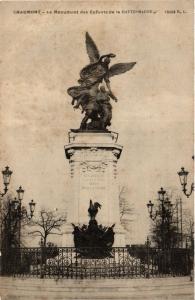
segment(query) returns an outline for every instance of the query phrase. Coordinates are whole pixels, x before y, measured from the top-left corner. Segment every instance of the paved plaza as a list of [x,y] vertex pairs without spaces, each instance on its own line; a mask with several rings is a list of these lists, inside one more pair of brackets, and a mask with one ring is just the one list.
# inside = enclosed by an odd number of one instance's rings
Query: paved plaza
[[1,277],[0,282],[0,290],[1,300],[71,300],[76,299],[80,300],[105,299],[116,299],[120,300],[124,299],[161,300],[190,300],[194,299],[193,294],[193,283],[189,277],[176,277],[148,279],[118,279],[82,280],[62,279],[58,280],[48,279],[28,278],[26,279]]

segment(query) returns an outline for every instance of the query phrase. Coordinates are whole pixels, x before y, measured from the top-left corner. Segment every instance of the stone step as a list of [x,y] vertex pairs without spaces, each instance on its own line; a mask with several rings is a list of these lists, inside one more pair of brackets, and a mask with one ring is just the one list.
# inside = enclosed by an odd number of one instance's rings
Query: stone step
[[151,279],[127,279],[123,280],[119,279],[93,280],[77,280],[65,279],[56,281],[52,279],[36,279],[0,278],[0,290],[1,300],[27,300],[25,299],[32,300],[34,299],[39,300],[58,300],[70,300],[77,299],[81,300],[86,299],[86,300],[99,299],[124,299],[165,300],[193,300],[193,283],[189,281],[189,277],[183,278],[173,278]]
[[134,294],[130,293],[128,293],[116,294],[115,292],[105,293],[87,293],[89,292],[78,294],[80,293],[74,293],[72,292],[68,294],[64,293],[60,294],[57,291],[52,293],[45,292],[44,294],[42,293],[34,293],[34,292],[30,294],[6,293],[2,293],[1,295],[1,299],[4,300],[35,300],[33,299],[40,300],[73,300],[77,299],[82,300],[92,300],[92,299],[96,300],[100,299],[105,300],[113,299],[114,300],[124,300],[128,299],[135,300],[139,299],[142,300],[144,299],[149,300],[194,300],[193,295],[188,292],[184,292],[179,294],[178,293],[172,294],[166,294],[162,291],[159,295],[150,293],[151,294],[146,295],[142,293],[142,294],[135,292]]
[[30,286],[35,288],[46,285],[49,283],[49,287],[54,288],[56,287],[61,288],[72,288],[70,287],[79,288],[101,288],[130,288],[137,287],[145,289],[149,289],[155,287],[155,288],[162,287],[168,289],[175,286],[187,286],[191,284],[187,276],[184,280],[183,278],[177,279],[172,278],[166,279],[127,279],[123,280],[117,279],[112,279],[108,280],[108,279],[102,280],[104,279],[90,280],[80,280],[62,279],[58,280],[48,279],[33,279],[35,278],[27,279],[20,279],[16,278],[10,279],[1,278],[0,282],[0,286],[10,286],[14,287],[14,286],[18,287],[22,286]]
[[72,292],[68,294],[64,293],[60,294],[57,291],[52,293],[45,292],[44,294],[42,293],[34,293],[34,292],[30,294],[6,293],[2,293],[1,295],[1,299],[4,300],[35,300],[33,299],[40,300],[73,300],[77,299],[82,300],[93,300],[91,299],[97,300],[99,299],[106,300],[112,299],[115,300],[129,299],[134,300],[141,299],[152,300],[194,300],[193,295],[188,292],[184,292],[179,294],[177,293],[169,294],[165,294],[163,291],[159,294],[153,294],[151,293],[147,295],[138,293],[136,291],[134,294],[130,293],[124,293],[116,294],[115,292],[105,293],[87,293],[89,292],[81,293],[74,293]]

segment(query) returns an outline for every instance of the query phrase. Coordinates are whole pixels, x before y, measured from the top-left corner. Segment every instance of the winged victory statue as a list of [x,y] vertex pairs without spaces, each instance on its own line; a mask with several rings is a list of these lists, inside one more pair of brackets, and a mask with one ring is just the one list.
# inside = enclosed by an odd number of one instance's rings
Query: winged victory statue
[[72,104],[75,109],[81,109],[82,113],[86,113],[85,114],[81,122],[80,128],[72,131],[108,131],[107,127],[111,125],[112,113],[112,106],[109,99],[111,99],[117,102],[117,99],[111,89],[110,82],[110,78],[116,75],[119,75],[128,71],[132,69],[137,62],[123,63],[118,63],[110,66],[111,61],[116,55],[112,53],[100,56],[99,51],[95,43],[87,31],[86,33],[86,47],[87,53],[89,57],[90,63],[86,66],[80,71],[80,77],[78,81],[79,85],[68,88],[67,92],[72,98]]

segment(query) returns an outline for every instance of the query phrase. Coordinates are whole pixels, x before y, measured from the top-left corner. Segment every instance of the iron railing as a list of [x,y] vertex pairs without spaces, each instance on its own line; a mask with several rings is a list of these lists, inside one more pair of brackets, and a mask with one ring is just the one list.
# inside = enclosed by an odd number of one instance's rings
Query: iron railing
[[155,248],[145,247],[114,247],[110,249],[107,257],[103,257],[97,258],[100,249],[96,248],[91,249],[92,253],[97,252],[95,256],[94,255],[86,257],[84,254],[90,252],[89,249],[84,248],[80,249],[69,247],[40,247],[36,248],[13,248],[8,251],[5,249],[1,249],[2,257],[1,271],[2,275],[28,277],[51,278],[77,278],[81,279],[86,278],[144,278],[170,276],[182,276],[189,275],[192,268],[189,249],[172,249],[164,251]]

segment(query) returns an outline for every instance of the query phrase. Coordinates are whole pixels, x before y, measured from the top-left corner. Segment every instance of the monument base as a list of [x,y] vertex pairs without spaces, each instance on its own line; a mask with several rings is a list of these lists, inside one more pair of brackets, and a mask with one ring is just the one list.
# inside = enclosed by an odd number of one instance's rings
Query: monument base
[[125,247],[125,230],[122,228],[120,220],[119,191],[117,164],[122,151],[122,146],[117,144],[118,134],[113,132],[70,132],[69,134],[69,144],[65,146],[65,153],[66,157],[69,161],[70,169],[70,184],[71,190],[69,199],[67,201],[67,224],[63,238],[63,246],[74,246],[74,238],[72,233],[74,229],[71,224],[81,227],[88,224],[88,209],[90,200],[101,205],[101,208],[98,212],[96,221],[103,226],[110,227],[115,223],[114,232],[114,247]]
[[117,225],[115,228],[115,238],[113,246],[116,247],[125,247],[126,245],[126,235],[125,231],[121,225]]
[[[66,224],[64,227],[62,238],[62,247],[75,247],[74,243],[74,239],[73,232],[74,228],[73,228],[72,224]],[[125,247],[126,245],[126,236],[125,231],[121,225],[116,225],[114,228],[114,234],[115,232],[114,238],[114,242],[113,247]]]

